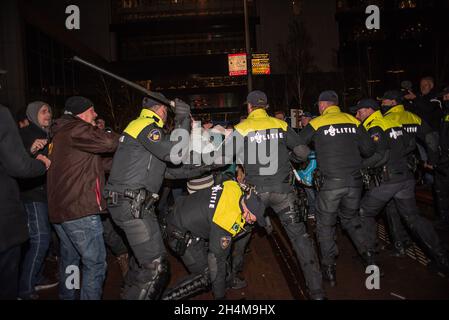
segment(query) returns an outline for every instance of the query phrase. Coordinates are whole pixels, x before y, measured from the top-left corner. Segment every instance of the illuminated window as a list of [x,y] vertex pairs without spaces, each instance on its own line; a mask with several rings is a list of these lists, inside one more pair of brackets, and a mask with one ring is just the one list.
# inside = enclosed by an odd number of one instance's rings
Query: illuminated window
[[399,2],[399,8],[403,9],[412,8],[416,8],[417,4],[416,5],[416,0],[403,0]]

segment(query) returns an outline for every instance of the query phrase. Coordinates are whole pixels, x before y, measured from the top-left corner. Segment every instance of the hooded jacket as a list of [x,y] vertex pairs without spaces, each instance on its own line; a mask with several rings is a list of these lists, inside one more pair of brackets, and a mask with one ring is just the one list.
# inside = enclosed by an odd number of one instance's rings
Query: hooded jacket
[[[30,124],[30,125],[19,130],[25,149],[29,154],[32,157],[42,154],[48,157],[48,145],[50,142],[50,137],[47,130],[39,126],[38,117],[38,113],[43,106],[48,104],[44,102],[37,101],[29,104],[26,111]],[[47,202],[47,197],[46,174],[35,178],[25,179],[19,180],[22,201],[26,203],[35,202]],[[48,144],[41,150],[40,150],[35,154],[31,154],[30,149],[36,139],[48,139]]]
[[65,115],[56,121],[52,128],[53,140],[50,146],[49,156],[52,163],[48,172],[47,179],[49,218],[52,223],[60,223],[100,213],[107,207],[102,195],[105,178],[102,154],[115,152],[118,144],[118,135],[106,132],[74,116]]

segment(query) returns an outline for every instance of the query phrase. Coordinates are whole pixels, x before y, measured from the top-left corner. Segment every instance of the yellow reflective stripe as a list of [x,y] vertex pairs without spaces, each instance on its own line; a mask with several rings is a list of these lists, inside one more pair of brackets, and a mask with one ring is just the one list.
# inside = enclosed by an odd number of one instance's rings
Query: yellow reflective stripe
[[159,127],[162,128],[164,124],[162,120],[157,114],[150,110],[146,109],[142,109],[140,116],[136,119],[130,122],[124,131],[125,132],[131,136],[136,139],[142,130],[147,126],[154,123]]
[[449,122],[449,115],[446,115],[444,118],[445,123],[446,122]]
[[223,190],[218,203],[213,218],[213,222],[225,230],[229,232],[233,236],[240,232],[243,227],[245,222],[242,216],[242,212],[240,206],[240,200],[243,194],[241,189],[237,182],[233,181],[227,181],[223,183]]
[[134,120],[128,124],[128,125],[124,131],[125,132],[135,139],[137,139],[138,136],[143,129],[154,122],[154,120],[149,118],[139,118],[135,120]]
[[274,129],[280,129],[284,131],[287,131],[288,126],[286,122],[282,120],[272,117],[268,116],[268,115],[264,109],[256,109],[255,111],[251,112],[247,119],[235,126],[235,130],[240,133],[244,138],[248,133],[261,130]]
[[[338,111],[331,110],[331,112],[326,112],[322,115],[314,119],[309,122],[312,127],[316,130],[324,126],[342,124],[353,124],[359,127],[360,122],[354,117],[346,113],[340,112],[338,108]],[[331,106],[327,109],[332,108]]]
[[377,126],[381,128],[383,131],[387,131],[389,129],[397,127],[401,127],[401,124],[393,119],[390,119],[383,117],[380,111],[376,111],[376,112],[369,116],[363,124],[366,129],[368,130],[372,128]]

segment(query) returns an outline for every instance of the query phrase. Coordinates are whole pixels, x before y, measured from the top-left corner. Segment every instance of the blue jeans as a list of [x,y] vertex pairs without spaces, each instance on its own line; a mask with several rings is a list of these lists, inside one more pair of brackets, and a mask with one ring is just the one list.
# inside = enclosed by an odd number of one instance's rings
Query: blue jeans
[[49,247],[51,234],[51,228],[48,217],[48,208],[47,203],[39,202],[24,203],[28,218],[28,227],[30,239],[26,246],[22,263],[22,268],[19,283],[19,296],[24,297],[28,296],[35,292],[35,286],[42,276],[42,272],[47,251]]
[[72,285],[79,283],[79,279],[73,270],[78,268],[81,261],[82,265],[82,278],[80,300],[97,300],[101,299],[107,264],[106,263],[106,251],[103,236],[103,226],[99,215],[92,215],[78,219],[69,221],[59,224],[53,224],[60,240],[60,244],[61,256],[59,269],[60,275],[59,298],[62,300],[74,300],[76,297],[76,288]]

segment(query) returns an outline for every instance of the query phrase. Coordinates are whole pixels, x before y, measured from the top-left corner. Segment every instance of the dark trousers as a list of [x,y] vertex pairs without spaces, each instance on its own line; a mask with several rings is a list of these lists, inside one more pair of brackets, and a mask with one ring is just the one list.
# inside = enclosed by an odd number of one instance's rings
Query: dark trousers
[[386,211],[385,209],[389,230],[390,236],[395,247],[402,246],[403,248],[404,244],[411,243],[412,240],[410,238],[399,213],[396,202],[394,200],[390,200],[386,206]]
[[373,239],[375,239],[377,227],[375,217],[390,200],[394,200],[400,216],[407,226],[418,238],[421,242],[432,255],[437,256],[441,254],[442,250],[439,239],[430,221],[419,214],[419,210],[416,204],[415,195],[415,182],[412,178],[402,182],[385,184],[372,189],[367,193],[363,199],[360,212],[364,229],[367,234],[369,234],[368,241],[368,247],[373,248],[374,244]]
[[317,234],[322,258],[321,263],[326,266],[335,264],[336,257],[338,254],[338,248],[336,242],[336,229],[337,217],[340,217],[341,226],[348,233],[360,254],[366,252],[365,238],[363,234],[360,218],[358,213],[359,209],[362,189],[358,187],[346,187],[330,190],[320,190],[317,197]]
[[316,253],[313,241],[307,232],[305,223],[299,219],[299,210],[296,203],[297,200],[296,195],[293,191],[289,193],[279,193],[269,192],[261,193],[260,196],[265,205],[272,208],[278,216],[291,242],[300,263],[308,289],[312,295],[319,295],[323,293],[322,284],[322,275],[320,271],[319,262]]
[[124,254],[128,253],[128,249],[123,237],[125,236],[122,231],[115,224],[112,220],[111,215],[102,215],[103,233],[105,243],[110,249],[113,255],[117,257]]
[[18,293],[19,269],[20,258],[21,252],[21,246],[17,245],[0,253],[0,300],[16,300]]
[[449,166],[439,168],[439,169],[435,171],[434,194],[435,200],[434,198],[435,208],[437,213],[439,217],[442,221],[449,222]]
[[[231,258],[232,256],[232,261],[231,265],[232,265],[231,271],[233,276],[235,276],[241,272],[243,271],[244,263],[244,259],[245,251],[250,241],[252,232],[249,232],[244,235],[243,235],[235,241],[233,241],[232,253]],[[250,228],[247,225],[246,228]]]
[[108,204],[108,209],[115,223],[124,231],[128,243],[132,250],[134,256],[130,261],[129,270],[125,278],[125,287],[122,298],[127,299],[155,299],[163,289],[168,281],[168,267],[165,260],[166,252],[158,220],[154,212],[148,212],[146,216],[142,219],[135,219],[131,212],[131,200],[123,199],[116,204]]
[[124,232],[135,257],[140,265],[151,262],[161,256],[166,254],[166,252],[157,218],[154,212],[146,215],[143,219],[135,219],[131,212],[131,204],[129,200],[124,199],[117,201],[119,202],[115,205],[108,204],[108,209],[114,221]]

